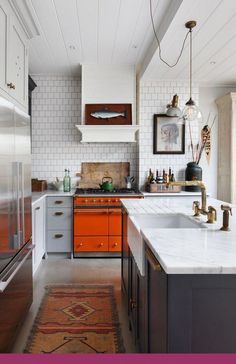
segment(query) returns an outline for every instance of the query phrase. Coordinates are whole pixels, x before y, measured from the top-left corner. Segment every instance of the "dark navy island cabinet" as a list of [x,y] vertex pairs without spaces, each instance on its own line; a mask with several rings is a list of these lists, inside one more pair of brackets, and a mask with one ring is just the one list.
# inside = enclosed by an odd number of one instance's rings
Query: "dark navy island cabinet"
[[236,353],[236,275],[232,274],[166,274],[148,246],[145,244],[145,254],[146,272],[145,276],[141,276],[135,261],[129,249],[126,239],[124,259],[125,269],[123,269],[123,293],[131,330],[138,352],[145,353]]

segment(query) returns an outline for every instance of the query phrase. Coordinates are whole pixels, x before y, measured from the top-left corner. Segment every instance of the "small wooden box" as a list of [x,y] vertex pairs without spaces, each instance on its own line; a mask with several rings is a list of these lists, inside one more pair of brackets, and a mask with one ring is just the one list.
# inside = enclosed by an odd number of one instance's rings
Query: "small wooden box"
[[32,188],[32,192],[42,192],[46,190],[47,188],[47,181],[45,180],[32,179],[31,182]]
[[181,186],[169,186],[165,183],[161,184],[153,183],[146,185],[146,192],[155,193],[177,193],[181,192]]

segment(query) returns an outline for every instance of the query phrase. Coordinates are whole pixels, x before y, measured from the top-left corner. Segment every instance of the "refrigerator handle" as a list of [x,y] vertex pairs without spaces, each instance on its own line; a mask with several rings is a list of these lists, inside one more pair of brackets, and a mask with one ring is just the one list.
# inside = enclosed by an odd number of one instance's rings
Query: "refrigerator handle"
[[21,223],[20,240],[20,245],[22,245],[25,241],[25,223],[24,218],[25,220],[24,207],[24,166],[22,162],[20,162],[19,165],[19,169],[20,175],[19,173],[20,183],[20,189],[21,203]]
[[20,234],[21,228],[20,211],[20,174],[20,164],[19,162],[15,162],[16,168],[16,203],[17,221],[17,237],[16,246],[13,247],[15,248],[19,248],[21,243]]
[[0,281],[0,293],[4,292],[4,291],[13,279],[17,273],[23,265],[32,251],[35,247],[35,245],[31,245],[28,249],[29,250],[22,260],[17,260],[15,264],[11,267],[11,271],[13,268],[14,270],[11,274],[7,279],[8,280],[4,280],[5,277],[9,275],[9,271]]

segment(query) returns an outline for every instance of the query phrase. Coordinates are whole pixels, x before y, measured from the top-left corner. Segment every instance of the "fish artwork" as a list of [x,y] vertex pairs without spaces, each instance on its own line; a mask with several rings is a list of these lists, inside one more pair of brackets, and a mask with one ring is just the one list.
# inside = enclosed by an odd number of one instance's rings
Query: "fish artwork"
[[100,119],[108,119],[120,117],[126,117],[126,112],[115,112],[107,110],[102,110],[100,111],[96,111],[91,113],[90,115],[95,118]]

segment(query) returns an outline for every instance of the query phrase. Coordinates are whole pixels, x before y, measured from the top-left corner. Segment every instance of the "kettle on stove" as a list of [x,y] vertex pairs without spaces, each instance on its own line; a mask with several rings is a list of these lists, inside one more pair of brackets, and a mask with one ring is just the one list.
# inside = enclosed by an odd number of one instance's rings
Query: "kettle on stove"
[[126,188],[129,189],[133,188],[132,187],[133,182],[134,184],[135,178],[132,176],[128,176],[126,177],[125,178],[126,184]]

